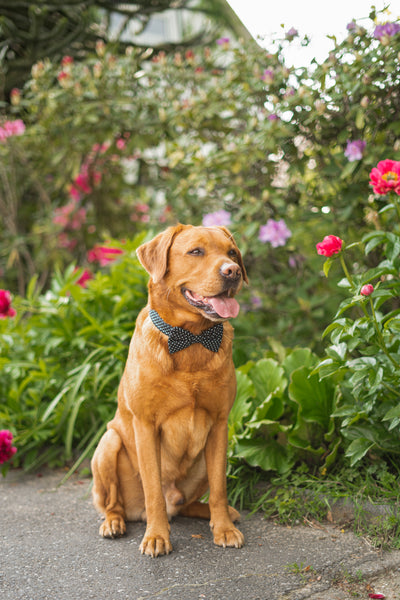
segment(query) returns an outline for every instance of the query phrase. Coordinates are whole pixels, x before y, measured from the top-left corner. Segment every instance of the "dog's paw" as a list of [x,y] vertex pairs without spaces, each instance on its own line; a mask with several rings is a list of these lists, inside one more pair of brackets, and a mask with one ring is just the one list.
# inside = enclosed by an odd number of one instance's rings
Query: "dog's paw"
[[214,543],[219,546],[226,547],[230,547],[241,548],[244,544],[244,537],[242,533],[236,528],[232,524],[232,527],[221,529],[214,528],[213,532],[214,538]]
[[119,537],[125,534],[126,530],[125,522],[122,516],[118,515],[114,515],[110,516],[106,516],[104,521],[100,527],[99,532],[102,537],[108,538],[112,538]]
[[172,546],[168,534],[164,535],[154,535],[146,533],[141,543],[140,548],[141,553],[151,556],[152,558],[166,554],[169,554],[172,550]]

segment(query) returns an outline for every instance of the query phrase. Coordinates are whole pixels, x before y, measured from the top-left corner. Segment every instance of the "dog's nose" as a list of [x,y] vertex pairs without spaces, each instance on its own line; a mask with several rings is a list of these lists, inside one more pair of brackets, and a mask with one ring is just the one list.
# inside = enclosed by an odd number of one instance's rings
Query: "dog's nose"
[[221,266],[220,271],[221,275],[225,278],[233,281],[237,281],[241,276],[241,270],[240,266],[235,263],[225,263]]

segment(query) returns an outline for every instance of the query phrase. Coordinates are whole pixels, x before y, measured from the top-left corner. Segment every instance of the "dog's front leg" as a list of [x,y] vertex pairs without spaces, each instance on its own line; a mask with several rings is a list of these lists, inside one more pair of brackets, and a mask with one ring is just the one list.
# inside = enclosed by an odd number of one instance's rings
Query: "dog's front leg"
[[242,547],[244,543],[244,535],[234,526],[229,514],[226,483],[227,445],[227,421],[219,421],[214,425],[209,434],[205,450],[206,457],[207,471],[210,491],[209,496],[209,505],[211,517],[210,524],[214,537],[214,543],[223,547],[232,546],[238,548]]
[[147,523],[146,531],[140,546],[141,553],[154,557],[169,553],[172,549],[169,533],[170,529],[167,516],[165,502],[162,491],[161,479],[160,438],[155,429],[154,425],[135,418],[134,423],[136,446],[140,475],[144,492]]

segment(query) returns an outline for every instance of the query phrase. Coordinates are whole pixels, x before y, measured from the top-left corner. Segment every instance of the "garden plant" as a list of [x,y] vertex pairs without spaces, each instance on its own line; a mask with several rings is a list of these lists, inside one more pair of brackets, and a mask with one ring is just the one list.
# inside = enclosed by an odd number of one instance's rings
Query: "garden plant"
[[[326,61],[297,69],[285,64],[284,49],[290,44],[306,43],[292,27],[267,51],[254,43],[243,45],[224,36],[211,47],[168,54],[128,47],[123,55],[101,42],[80,61],[66,54],[61,61],[40,60],[23,88],[11,91],[11,104],[4,105],[0,133],[0,261],[0,429],[2,433],[0,455],[4,473],[11,464],[34,469],[44,464],[76,466],[89,457],[115,407],[117,389],[135,319],[146,298],[146,276],[135,256],[135,248],[146,238],[176,221],[226,225],[233,231],[244,255],[251,284],[242,295],[242,312],[234,322],[238,394],[229,423],[229,472],[232,496],[242,502],[252,486],[256,498],[261,481],[270,481],[276,489],[326,482],[328,487],[353,467],[353,481],[370,481],[365,492],[394,490],[398,475],[399,433],[400,291],[400,25],[373,11],[367,19],[349,22],[343,42],[336,42]],[[272,498],[266,495],[259,505],[267,506]]]

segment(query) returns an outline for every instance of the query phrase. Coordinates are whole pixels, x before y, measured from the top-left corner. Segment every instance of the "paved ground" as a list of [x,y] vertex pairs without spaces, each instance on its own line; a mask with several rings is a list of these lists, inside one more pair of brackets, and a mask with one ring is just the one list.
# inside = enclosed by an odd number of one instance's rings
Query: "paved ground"
[[13,471],[0,484],[0,599],[5,600],[165,600],[169,599],[180,600],[348,600],[356,598],[369,598],[369,593],[382,592],[388,600],[400,599],[400,551],[389,553],[376,552],[362,539],[333,525],[288,528],[265,521],[260,514],[243,519],[240,526],[246,538],[246,546],[241,549],[224,549],[214,546],[207,522],[182,518],[175,519],[172,524],[173,554],[155,559],[140,555],[139,546],[144,530],[144,523],[130,523],[125,538],[107,541],[98,535],[99,519],[88,496],[89,481],[72,478],[63,486],[57,487],[63,474],[59,472],[49,472],[40,477]]

